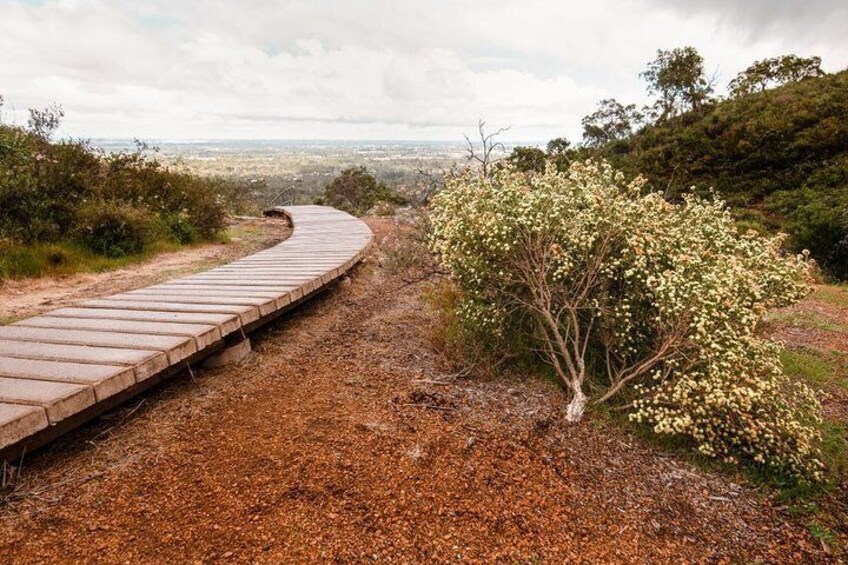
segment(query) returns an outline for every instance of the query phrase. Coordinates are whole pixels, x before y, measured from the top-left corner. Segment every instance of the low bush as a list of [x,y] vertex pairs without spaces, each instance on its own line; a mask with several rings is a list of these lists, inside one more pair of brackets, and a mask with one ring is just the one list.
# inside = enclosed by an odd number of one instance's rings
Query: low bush
[[141,253],[161,232],[161,226],[151,216],[147,210],[124,203],[108,202],[93,202],[80,208],[77,219],[77,237],[84,247],[94,253],[113,258]]
[[171,237],[179,244],[193,244],[201,239],[197,229],[191,221],[187,214],[182,213],[176,214],[163,214],[162,219]]
[[428,280],[439,272],[439,263],[428,247],[431,234],[430,218],[423,209],[411,209],[400,215],[395,217],[395,229],[382,241],[381,246],[382,253],[381,264],[387,271],[403,280],[407,284]]
[[524,174],[506,165],[488,178],[472,172],[446,180],[445,189],[433,199],[433,246],[457,288],[458,313],[465,327],[498,348],[523,344],[547,364],[570,395],[567,418],[579,421],[587,403],[625,398],[634,420],[651,426],[655,433],[685,438],[702,454],[731,462],[744,461],[789,472],[799,478],[820,478],[821,466],[818,457],[820,408],[814,392],[783,374],[777,345],[758,337],[757,328],[768,309],[793,303],[806,294],[809,264],[805,256],[785,255],[782,237],[766,238],[751,232],[741,234],[721,201],[688,196],[679,204],[668,203],[659,193],[646,191],[643,178],[628,182],[607,163],[578,162],[562,174],[550,166],[541,174]]
[[848,165],[845,165],[845,183],[836,187],[817,186],[813,188],[808,186],[794,191],[777,191],[766,200],[767,209],[781,214],[790,233],[793,246],[798,249],[809,249],[826,273],[838,280],[848,280]]

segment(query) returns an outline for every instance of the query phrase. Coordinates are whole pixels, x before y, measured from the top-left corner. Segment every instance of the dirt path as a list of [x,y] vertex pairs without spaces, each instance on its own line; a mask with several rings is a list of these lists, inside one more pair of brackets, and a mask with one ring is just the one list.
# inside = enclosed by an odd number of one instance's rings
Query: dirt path
[[[769,337],[783,342],[788,349],[801,353],[814,360],[831,366],[831,374],[826,382],[820,383],[828,394],[823,404],[825,413],[848,427],[848,286],[816,285],[811,294],[796,305],[770,313],[766,329]],[[848,500],[844,505],[848,508]]]
[[848,288],[843,286],[815,285],[810,295],[796,305],[773,312],[770,316],[771,321],[770,336],[781,341],[794,348],[805,347],[825,351],[834,351],[848,353]]
[[100,273],[82,273],[59,278],[47,277],[35,279],[9,280],[0,285],[0,320],[7,322],[35,315],[39,313],[68,305],[81,299],[113,294],[146,286],[183,275],[212,268],[271,246],[288,237],[291,230],[283,218],[246,218],[233,221],[229,229],[231,236],[227,243],[198,245],[175,252],[159,254],[147,261],[117,270]]
[[[470,562],[527,563],[825,562],[830,558],[806,529],[764,496],[725,477],[702,472],[593,419],[572,427],[563,421],[564,397],[553,385],[535,380],[462,380],[433,384],[448,377],[446,366],[429,344],[431,318],[419,300],[420,287],[401,285],[370,261],[346,283],[256,337],[256,353],[239,367],[177,379],[137,402],[57,443],[28,461],[22,478],[0,512],[0,563],[89,562],[93,563]],[[385,222],[372,222],[379,234],[387,231]]]

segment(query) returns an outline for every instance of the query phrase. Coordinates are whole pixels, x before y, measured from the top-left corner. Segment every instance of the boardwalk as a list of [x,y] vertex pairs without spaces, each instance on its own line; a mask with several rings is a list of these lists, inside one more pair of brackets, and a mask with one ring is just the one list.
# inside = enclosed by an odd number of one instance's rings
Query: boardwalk
[[295,227],[291,237],[277,246],[215,269],[142,289],[92,300],[0,327],[0,459],[7,460],[44,443],[231,344],[242,340],[246,334],[325,288],[360,261],[373,236],[369,228],[359,220],[335,209],[318,206],[295,206],[277,209],[290,217]]

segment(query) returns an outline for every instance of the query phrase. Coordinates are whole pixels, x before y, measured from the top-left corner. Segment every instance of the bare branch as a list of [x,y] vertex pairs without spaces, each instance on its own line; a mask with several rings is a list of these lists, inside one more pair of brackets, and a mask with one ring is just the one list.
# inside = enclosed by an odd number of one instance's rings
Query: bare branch
[[502,127],[492,132],[487,134],[485,130],[486,121],[478,120],[478,133],[480,140],[480,146],[479,153],[477,146],[471,140],[468,135],[463,134],[467,145],[467,160],[469,163],[473,161],[480,164],[483,175],[488,178],[491,171],[491,167],[498,159],[493,159],[493,154],[497,151],[505,153],[507,149],[502,142],[494,140],[499,136],[509,130],[511,126]]

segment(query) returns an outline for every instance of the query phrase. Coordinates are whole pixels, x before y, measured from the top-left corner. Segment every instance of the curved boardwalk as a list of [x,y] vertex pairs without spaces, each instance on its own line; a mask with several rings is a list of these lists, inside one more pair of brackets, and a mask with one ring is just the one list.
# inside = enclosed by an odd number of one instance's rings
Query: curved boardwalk
[[294,228],[292,235],[277,246],[215,269],[141,289],[93,300],[0,327],[0,459],[7,460],[39,446],[96,415],[115,406],[190,365],[244,338],[246,333],[267,322],[325,288],[360,261],[373,236],[366,224],[343,212],[323,206],[294,206],[274,209],[290,217]]

